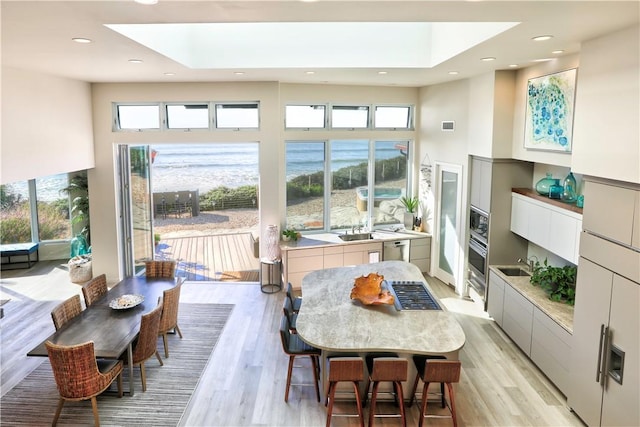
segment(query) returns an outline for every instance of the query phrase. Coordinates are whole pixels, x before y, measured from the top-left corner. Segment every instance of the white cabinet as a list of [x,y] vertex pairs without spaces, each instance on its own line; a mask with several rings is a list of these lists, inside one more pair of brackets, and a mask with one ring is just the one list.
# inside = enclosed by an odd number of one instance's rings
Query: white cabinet
[[418,267],[422,273],[429,273],[430,266],[431,240],[431,236],[427,236],[414,239],[410,239],[410,250],[409,252],[410,262]]
[[640,191],[591,181],[587,181],[584,188],[585,206],[599,207],[595,209],[585,209],[583,221],[583,228],[593,233],[623,244],[640,248]]
[[489,214],[491,208],[492,170],[492,164],[490,161],[474,157],[472,158],[471,173],[471,186],[470,201],[472,205]]
[[344,245],[344,266],[357,265],[380,261],[382,258],[382,242],[377,242],[375,243],[365,243]]
[[291,283],[292,287],[299,289],[301,286],[302,278],[311,271],[321,270],[324,266],[323,254],[323,248],[310,248],[308,249],[299,249],[286,251],[286,256],[284,260],[285,276],[285,280]]
[[344,264],[344,257],[343,255],[344,251],[342,246],[333,246],[329,247],[323,248],[323,268],[329,268],[342,267]]
[[531,351],[530,358],[558,388],[562,392],[566,395],[570,382],[570,357],[572,346],[572,335],[549,317],[537,307],[534,307],[533,323],[531,343]]
[[[640,338],[638,331],[640,320],[638,305],[640,298],[640,284],[630,281],[599,265],[585,258],[580,258],[574,319],[573,348],[571,359],[572,382],[569,388],[568,403],[587,425],[618,425],[635,426],[640,425],[640,412],[638,404],[640,400],[639,382]],[[616,370],[616,360],[611,351],[616,348],[624,352],[624,359],[622,383],[617,382],[607,373],[611,370]]]
[[526,298],[521,294],[510,286],[505,286],[503,319],[502,328],[510,337],[523,351],[529,357],[531,348],[531,341],[533,322],[533,303]]
[[512,193],[511,226],[511,231],[571,262],[577,265],[580,235],[582,228],[582,215],[576,212],[551,205],[517,193]]
[[496,323],[502,327],[503,321],[504,298],[505,290],[509,285],[493,272],[489,270],[489,285],[487,293],[487,312],[496,322]]

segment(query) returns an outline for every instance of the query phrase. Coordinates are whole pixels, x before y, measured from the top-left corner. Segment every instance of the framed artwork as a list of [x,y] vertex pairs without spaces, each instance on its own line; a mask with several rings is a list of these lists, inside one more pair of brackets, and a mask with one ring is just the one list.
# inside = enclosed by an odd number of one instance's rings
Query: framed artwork
[[552,151],[571,153],[577,68],[527,80],[527,100],[525,120],[525,130],[524,145],[526,149]]

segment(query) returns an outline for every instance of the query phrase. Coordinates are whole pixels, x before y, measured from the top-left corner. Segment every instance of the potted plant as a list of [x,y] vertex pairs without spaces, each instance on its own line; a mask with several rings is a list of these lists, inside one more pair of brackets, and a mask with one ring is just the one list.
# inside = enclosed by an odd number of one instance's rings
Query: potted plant
[[289,240],[297,241],[300,235],[300,233],[293,229],[284,229],[282,232],[284,242],[285,241],[291,241]]
[[406,210],[404,217],[404,224],[405,228],[409,229],[413,229],[414,224],[415,220],[415,213],[419,205],[419,201],[418,197],[410,197],[402,196],[400,200]]
[[546,292],[551,300],[565,303],[573,306],[575,302],[575,292],[577,268],[574,266],[557,267],[549,265],[546,258],[542,264],[536,261],[530,280],[532,284],[539,286]]

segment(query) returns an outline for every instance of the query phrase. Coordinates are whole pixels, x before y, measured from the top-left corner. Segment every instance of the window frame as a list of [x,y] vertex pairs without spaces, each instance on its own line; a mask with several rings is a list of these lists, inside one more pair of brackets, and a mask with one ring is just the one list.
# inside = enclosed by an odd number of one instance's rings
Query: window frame
[[[211,128],[211,102],[168,102],[166,103],[161,103],[164,115],[163,124],[167,131],[182,131],[180,132],[189,131],[187,132],[196,131],[205,131]],[[169,107],[174,106],[195,106],[198,105],[207,105],[207,126],[205,127],[190,128],[186,127],[170,127],[169,124],[170,117],[169,116]]]
[[[162,103],[154,102],[114,102],[112,104],[113,132],[157,132],[163,130],[164,125],[163,122],[164,117]],[[149,106],[156,106],[158,109],[158,128],[122,128],[121,124],[119,107],[123,106],[128,107],[138,106],[142,107]]]
[[[329,129],[350,130],[363,130],[370,129],[371,125],[372,116],[371,115],[371,106],[362,104],[330,104],[329,125]],[[350,110],[348,109],[358,110],[362,109],[366,109],[366,120],[364,126],[335,126],[333,114],[334,110]]]
[[[285,107],[284,116],[284,126],[285,130],[323,130],[328,128],[328,124],[329,116],[328,112],[329,110],[329,104],[323,103],[288,103],[283,107]],[[287,107],[323,107],[324,111],[323,126],[319,127],[317,126],[287,126]]]
[[[401,130],[410,131],[415,130],[415,124],[414,126],[415,118],[414,116],[415,112],[415,106],[408,104],[375,104],[373,107],[372,122],[372,126],[373,130],[383,130],[403,131]],[[378,127],[376,124],[376,112],[378,108],[408,108],[407,127],[392,127],[382,126]]]
[[[234,101],[232,102],[214,102],[213,107],[210,111],[210,115],[214,116],[213,117],[212,124],[214,130],[218,130],[225,131],[232,130],[236,131],[243,130],[259,130],[261,117],[260,110],[260,101]],[[218,106],[232,106],[235,105],[254,105],[257,113],[257,127],[237,127],[233,126],[227,127],[219,127],[218,112]]]

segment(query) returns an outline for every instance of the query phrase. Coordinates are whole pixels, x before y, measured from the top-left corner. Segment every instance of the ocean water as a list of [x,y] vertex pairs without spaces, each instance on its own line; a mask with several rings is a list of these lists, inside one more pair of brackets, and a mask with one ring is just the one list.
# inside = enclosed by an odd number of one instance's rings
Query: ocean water
[[[257,185],[259,181],[259,143],[235,143],[233,144],[199,144],[153,145],[155,151],[151,177],[154,192],[166,192],[198,189],[201,195],[218,186],[233,188],[246,185]],[[299,175],[314,173],[323,169],[325,155],[323,143],[311,142],[297,142],[286,144],[286,175],[287,181]],[[331,159],[331,170],[335,171],[342,168],[359,164],[367,161],[368,141],[364,140],[337,141],[332,144]],[[52,201],[64,197],[56,189],[66,186],[66,174],[37,179],[37,189],[39,200]],[[401,152],[397,142],[377,142],[376,147],[376,159],[387,159],[399,156]],[[28,197],[28,191],[26,182],[7,184],[12,192]]]

